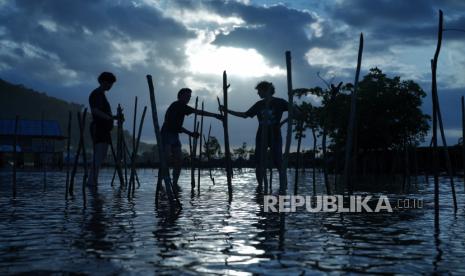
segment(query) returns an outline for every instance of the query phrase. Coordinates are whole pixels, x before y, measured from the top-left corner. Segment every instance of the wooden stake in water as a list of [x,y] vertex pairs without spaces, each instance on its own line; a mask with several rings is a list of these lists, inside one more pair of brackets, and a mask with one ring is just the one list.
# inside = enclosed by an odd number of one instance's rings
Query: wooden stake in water
[[293,92],[292,77],[291,56],[291,52],[287,50],[285,54],[286,58],[287,76],[288,100],[288,112],[287,133],[286,138],[285,153],[283,157],[281,172],[280,177],[280,186],[279,195],[286,195],[287,185],[287,173],[288,163],[290,148],[292,134],[293,120]]
[[462,120],[462,158],[463,174],[464,190],[465,188],[465,107],[464,96],[462,96],[461,99]]
[[209,175],[213,185],[215,185],[215,181],[213,176],[212,173],[212,168],[210,163],[210,159],[211,159],[209,146],[210,146],[211,128],[211,124],[210,124],[208,133],[208,137],[206,140],[204,136],[205,150],[206,154],[208,163],[209,163]]
[[[73,196],[74,194],[74,181],[75,175],[77,171],[78,161],[79,163],[79,158],[82,148],[82,144],[81,135],[79,136],[78,147],[75,156],[73,167],[71,173],[69,188],[69,195]],[[80,127],[80,123],[79,119],[81,115],[81,113],[79,112],[77,112],[78,124],[79,129]]]
[[443,14],[440,9],[439,13],[438,36],[437,45],[433,60],[431,61],[432,77],[433,118],[433,132],[432,136],[433,146],[433,161],[434,183],[434,197],[435,219],[435,230],[438,231],[439,229],[439,180],[437,158],[437,124],[438,120],[437,111],[438,104],[436,102],[438,98],[434,93],[437,93],[436,74],[437,62],[442,42],[443,22]]
[[86,188],[85,190],[87,179],[87,172],[86,174],[87,168],[87,160],[85,148],[84,134],[85,128],[85,119],[87,115],[87,108],[85,108],[82,117],[81,116],[80,112],[78,112],[78,122],[80,134],[80,140],[79,138],[80,146],[83,151],[83,164],[85,173],[84,174],[82,185],[83,206],[85,209],[86,207]]
[[152,112],[152,118],[154,126],[155,135],[157,140],[159,157],[160,161],[160,167],[159,174],[161,174],[161,178],[164,180],[165,184],[166,193],[169,201],[170,206],[173,208],[175,207],[175,201],[181,209],[181,204],[177,198],[175,198],[176,194],[173,191],[173,186],[170,178],[169,171],[165,158],[163,158],[165,154],[162,138],[158,121],[158,117],[155,97],[154,88],[151,75],[146,76],[149,88],[150,97]]
[[357,67],[355,76],[354,85],[353,91],[351,97],[351,106],[349,118],[349,123],[347,132],[347,136],[345,150],[345,159],[343,175],[343,188],[348,188],[350,195],[353,190],[353,184],[351,180],[351,174],[350,176],[352,162],[353,160],[354,141],[356,125],[357,101],[357,93],[359,77],[361,65],[363,49],[364,40],[363,39],[363,34],[360,34],[359,48],[358,52]]
[[[191,188],[193,192],[195,188],[195,163],[197,144],[197,138],[194,137],[192,143],[191,162]],[[193,131],[196,132],[198,131],[197,117],[197,113],[196,113],[194,115],[194,126]],[[198,108],[198,97],[196,97],[195,104],[195,111],[197,112]]]
[[297,145],[296,158],[295,171],[294,194],[297,195],[298,193],[298,184],[299,174],[300,156],[301,144],[303,133],[303,120],[299,120],[298,122],[297,131],[297,141],[298,139]]
[[225,70],[223,73],[223,98],[224,110],[226,110],[223,115],[223,126],[224,134],[225,152],[226,170],[227,176],[228,194],[229,202],[231,202],[233,197],[232,182],[232,174],[231,157],[229,140],[228,121],[228,97],[227,93],[230,86],[227,82],[227,75]]
[[204,103],[202,100],[201,110],[202,110],[199,135],[199,151],[198,174],[197,185],[198,191],[198,195],[200,195],[200,173],[201,169],[202,153],[202,145],[203,127],[203,122],[204,118],[203,114],[204,110]]
[[[138,99],[136,95],[135,100],[134,110],[133,119],[133,126],[132,145],[132,154],[133,156],[136,149],[136,133],[137,107],[137,103]],[[131,176],[129,182],[131,186],[132,184],[131,180],[132,181],[134,181],[133,173],[134,174],[133,170],[132,161],[133,163],[133,158],[131,158]]]
[[16,173],[17,167],[17,151],[18,137],[18,133],[19,117],[17,114],[15,117],[14,133],[13,156],[13,186],[12,188],[13,198],[16,198],[17,190],[16,186],[17,182],[17,171]]
[[[443,145],[443,151],[446,161],[446,166],[448,173],[450,181],[451,191],[453,200],[454,212],[457,212],[457,205],[455,187],[453,176],[452,167],[451,161],[447,145],[443,124],[439,100],[437,89],[437,84],[435,80],[434,85],[434,95],[436,99],[435,102],[436,106],[437,104],[436,110],[436,114],[439,125],[441,137]],[[437,60],[434,66],[434,74],[436,75],[437,64]]]
[[141,134],[145,116],[146,114],[147,106],[145,106],[142,115],[141,120],[139,126],[137,138],[135,143],[135,147],[132,155],[131,162],[131,174],[130,178],[129,183],[132,183],[132,195],[134,195],[136,178],[137,177],[136,168],[137,155],[140,142]]
[[70,155],[71,135],[71,129],[72,113],[73,112],[69,111],[68,121],[67,134],[67,154],[66,161],[67,159],[66,166],[66,181],[65,198],[67,201],[68,197],[69,181],[70,173],[69,168],[70,170],[69,162],[70,164]]

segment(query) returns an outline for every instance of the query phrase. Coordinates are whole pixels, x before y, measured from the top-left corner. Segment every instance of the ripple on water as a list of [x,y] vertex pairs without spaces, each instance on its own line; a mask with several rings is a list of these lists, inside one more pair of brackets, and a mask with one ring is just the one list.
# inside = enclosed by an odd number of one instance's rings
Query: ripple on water
[[[463,258],[465,254],[465,222],[463,208],[454,216],[447,179],[441,179],[441,230],[438,238],[434,237],[432,184],[419,183],[419,190],[408,195],[389,194],[390,198],[423,198],[425,205],[423,209],[379,214],[343,214],[299,212],[285,215],[285,219],[277,214],[263,212],[255,192],[255,176],[252,170],[235,171],[233,203],[227,203],[226,177],[221,169],[213,171],[216,185],[212,185],[207,171],[201,173],[201,195],[190,191],[190,171],[183,171],[180,179],[182,211],[174,216],[167,216],[163,210],[156,210],[154,202],[154,187],[157,171],[148,169],[138,170],[141,186],[132,200],[128,200],[126,192],[120,190],[118,183],[110,187],[113,170],[102,170],[99,192],[87,194],[87,209],[83,209],[81,190],[82,172],[76,175],[75,197],[64,201],[65,174],[61,172],[48,172],[45,193],[41,172],[18,173],[18,196],[14,201],[10,197],[10,173],[0,172],[0,268],[1,273],[38,272],[48,273],[59,272],[77,272],[93,274],[104,271],[108,273],[163,274],[191,274],[204,273],[240,275],[247,274],[278,274],[372,273],[465,273]],[[311,173],[301,176],[300,193],[310,194]],[[457,178],[457,194],[464,195],[462,180]],[[323,191],[321,175],[318,174],[318,191]],[[278,181],[276,174],[273,181],[275,191]],[[463,205],[463,196],[458,196],[459,204]]]

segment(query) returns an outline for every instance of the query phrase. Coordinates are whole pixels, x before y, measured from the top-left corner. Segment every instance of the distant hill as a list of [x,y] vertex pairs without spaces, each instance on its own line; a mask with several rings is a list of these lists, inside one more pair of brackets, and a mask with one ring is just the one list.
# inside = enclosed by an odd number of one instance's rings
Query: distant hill
[[[71,110],[72,114],[72,130],[71,135],[72,147],[76,148],[79,137],[79,130],[77,124],[77,111],[83,111],[85,106],[81,104],[67,102],[61,99],[49,96],[42,92],[38,92],[32,89],[19,85],[10,83],[4,80],[0,79],[0,119],[14,119],[17,114],[22,119],[27,119],[40,120],[43,114],[45,119],[58,121],[64,136],[67,136],[68,115]],[[91,139],[89,133],[89,124],[91,119],[90,110],[86,119],[85,141],[87,149],[91,150]],[[139,149],[139,154],[152,150],[153,145],[141,142]],[[124,135],[129,148],[132,148],[132,136],[126,129]],[[115,142],[116,133],[112,133]]]

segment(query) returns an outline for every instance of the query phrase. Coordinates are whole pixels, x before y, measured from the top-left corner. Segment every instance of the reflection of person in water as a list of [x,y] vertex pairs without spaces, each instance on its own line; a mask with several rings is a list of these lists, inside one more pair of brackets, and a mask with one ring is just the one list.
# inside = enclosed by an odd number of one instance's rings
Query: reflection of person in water
[[192,90],[188,88],[181,88],[179,91],[177,96],[178,100],[172,103],[168,108],[166,112],[163,125],[161,131],[162,139],[167,160],[171,155],[174,161],[173,176],[173,183],[174,187],[177,187],[177,183],[179,178],[182,162],[181,144],[179,138],[179,133],[184,133],[195,138],[199,136],[199,133],[189,131],[183,127],[184,117],[193,113],[200,115],[222,119],[221,115],[195,109],[187,105],[191,99]]
[[98,182],[98,176],[100,167],[104,160],[107,154],[108,148],[111,143],[111,131],[113,127],[113,120],[118,120],[118,117],[112,115],[111,107],[105,95],[105,92],[109,91],[114,83],[116,82],[116,78],[111,72],[102,72],[98,78],[99,86],[94,90],[92,92],[89,97],[89,103],[92,115],[92,122],[90,126],[90,131],[93,142],[93,147],[94,153],[90,176],[87,184],[90,186],[96,186]]

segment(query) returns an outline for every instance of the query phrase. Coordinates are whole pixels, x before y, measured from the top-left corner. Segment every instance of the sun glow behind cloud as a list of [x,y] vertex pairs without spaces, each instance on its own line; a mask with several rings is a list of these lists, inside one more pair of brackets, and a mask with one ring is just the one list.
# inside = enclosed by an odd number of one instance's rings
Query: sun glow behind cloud
[[225,69],[229,74],[247,78],[253,78],[265,76],[277,76],[285,74],[285,70],[277,66],[270,65],[260,53],[254,49],[246,49],[242,48],[218,46],[212,45],[209,41],[214,34],[200,33],[198,38],[190,41],[186,45],[186,54],[188,58],[188,65],[189,69],[192,73],[218,75]]

